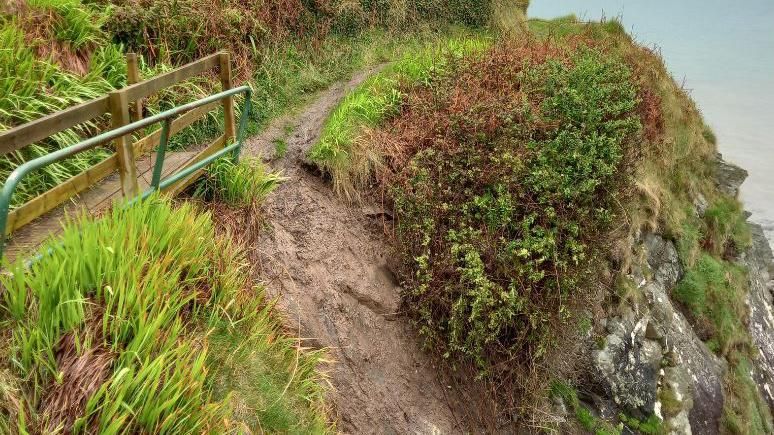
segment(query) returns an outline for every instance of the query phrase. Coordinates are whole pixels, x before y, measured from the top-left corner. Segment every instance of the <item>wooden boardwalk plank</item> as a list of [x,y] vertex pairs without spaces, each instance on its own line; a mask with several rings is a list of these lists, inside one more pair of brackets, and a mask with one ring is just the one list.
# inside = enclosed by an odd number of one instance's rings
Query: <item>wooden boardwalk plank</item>
[[[18,230],[11,235],[6,246],[5,256],[10,262],[20,255],[29,255],[47,239],[52,236],[59,234],[67,216],[74,217],[84,213],[95,216],[106,211],[115,202],[122,200],[120,179],[118,173],[113,173],[91,188]],[[162,179],[176,172],[197,155],[196,151],[167,152],[162,175]],[[150,186],[155,158],[155,152],[138,159],[136,163],[137,167],[138,183],[141,191],[147,190]]]

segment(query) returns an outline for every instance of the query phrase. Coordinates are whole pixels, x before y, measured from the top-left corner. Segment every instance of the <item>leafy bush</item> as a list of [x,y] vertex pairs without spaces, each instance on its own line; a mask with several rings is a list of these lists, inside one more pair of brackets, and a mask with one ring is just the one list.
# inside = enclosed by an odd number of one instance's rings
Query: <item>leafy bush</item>
[[429,345],[442,349],[445,356],[473,360],[482,372],[512,370],[513,361],[532,362],[546,351],[553,326],[563,320],[564,300],[582,291],[595,273],[596,258],[604,247],[606,232],[615,215],[615,202],[627,193],[629,166],[636,161],[640,122],[635,113],[639,103],[629,69],[619,60],[597,49],[580,47],[575,51],[548,44],[501,44],[484,55],[453,62],[447,72],[431,79],[432,85],[408,89],[401,117],[384,127],[384,136],[401,151],[393,153],[389,164],[395,173],[387,180],[397,219],[396,231],[404,281],[406,308],[414,315]]
[[401,29],[424,22],[453,23],[477,27],[487,24],[492,12],[492,0],[455,0],[451,2],[436,0],[324,0],[312,2],[300,0],[274,0],[262,2],[235,3],[225,10],[218,4],[203,0],[130,0],[117,5],[106,26],[107,30],[115,39],[130,48],[144,53],[155,60],[178,63],[208,54],[215,50],[227,48],[249,63],[254,48],[299,38],[320,41],[330,33],[345,36],[353,36],[371,27]]

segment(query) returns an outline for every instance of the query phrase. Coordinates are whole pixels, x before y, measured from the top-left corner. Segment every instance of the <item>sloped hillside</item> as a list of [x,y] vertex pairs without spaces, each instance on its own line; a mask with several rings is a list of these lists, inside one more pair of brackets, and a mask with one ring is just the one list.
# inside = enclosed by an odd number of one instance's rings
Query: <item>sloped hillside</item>
[[768,371],[765,360],[771,341],[770,322],[750,317],[765,311],[771,295],[762,289],[765,244],[754,244],[737,195],[741,171],[719,159],[713,135],[685,91],[672,80],[656,53],[635,44],[616,21],[586,24],[568,16],[554,21],[530,20],[528,32],[506,37],[492,45],[448,55],[428,68],[388,70],[359,88],[335,111],[308,157],[331,176],[335,188],[351,200],[379,199],[394,218],[392,233],[404,307],[428,346],[462,378],[474,374],[490,393],[490,403],[480,405],[524,428],[555,427],[601,433],[619,433],[627,428],[645,433],[690,432],[768,433],[773,429],[765,388]]

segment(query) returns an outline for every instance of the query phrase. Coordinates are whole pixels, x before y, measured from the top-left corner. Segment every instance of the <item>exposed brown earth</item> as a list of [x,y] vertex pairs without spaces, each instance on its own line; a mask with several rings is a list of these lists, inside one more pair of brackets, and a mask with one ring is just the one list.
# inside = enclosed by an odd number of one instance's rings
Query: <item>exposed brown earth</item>
[[[278,120],[261,135],[252,139],[246,146],[246,153],[261,156],[275,169],[282,170],[288,179],[264,204],[264,218],[268,224],[248,253],[258,265],[256,269],[270,296],[277,297],[290,325],[296,325],[307,346],[328,349],[333,360],[329,372],[333,390],[329,397],[333,404],[338,430],[347,433],[456,433],[470,430],[466,415],[471,407],[454,398],[457,394],[436,368],[434,358],[422,351],[420,338],[400,311],[400,288],[386,261],[391,248],[383,228],[381,208],[373,204],[351,206],[337,196],[323,179],[309,171],[304,159],[307,150],[318,138],[327,115],[347,92],[371,74],[372,70],[359,73],[350,82],[334,85],[297,114]],[[288,152],[280,158],[274,157],[274,140],[286,140]]]

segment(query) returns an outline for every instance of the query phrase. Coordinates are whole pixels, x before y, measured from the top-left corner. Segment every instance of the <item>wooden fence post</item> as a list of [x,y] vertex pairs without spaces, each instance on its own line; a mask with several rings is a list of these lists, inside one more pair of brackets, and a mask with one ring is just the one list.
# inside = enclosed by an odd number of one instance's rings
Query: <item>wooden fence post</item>
[[[126,135],[115,139],[114,144],[116,152],[118,156],[118,164],[122,190],[124,198],[132,198],[138,195],[139,191],[133,147],[129,139],[132,135]],[[109,97],[112,128],[115,129],[130,123],[127,96],[123,90],[110,92]]]
[[[127,73],[127,80],[128,86],[140,82],[140,77],[137,54],[135,53],[126,53]],[[133,121],[137,121],[143,119],[143,113],[142,98],[132,102]]]
[[[225,143],[228,143],[235,138],[235,121],[233,96],[228,97],[223,99],[224,117],[224,131],[226,140]],[[223,52],[219,53],[219,62],[220,78],[223,91],[233,88],[231,65],[230,62],[230,52]]]

